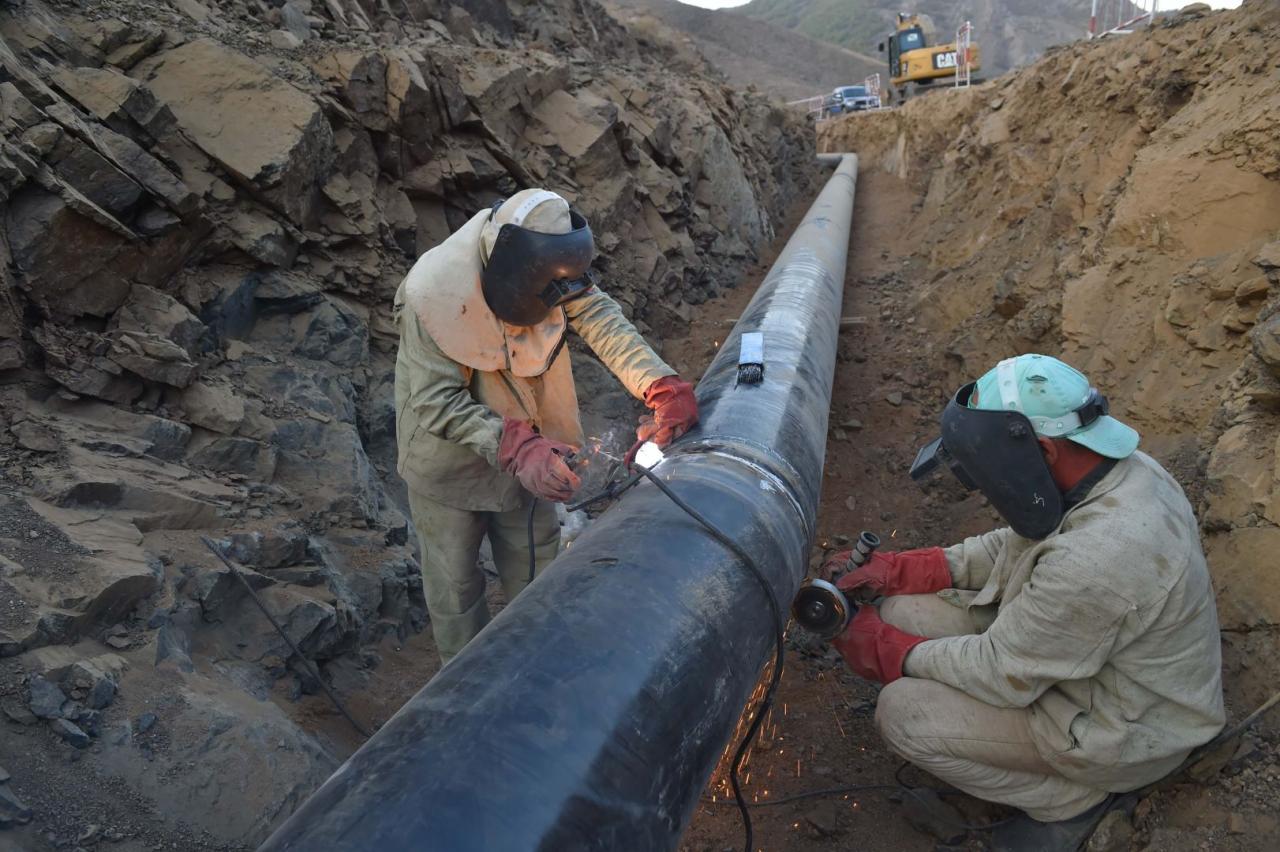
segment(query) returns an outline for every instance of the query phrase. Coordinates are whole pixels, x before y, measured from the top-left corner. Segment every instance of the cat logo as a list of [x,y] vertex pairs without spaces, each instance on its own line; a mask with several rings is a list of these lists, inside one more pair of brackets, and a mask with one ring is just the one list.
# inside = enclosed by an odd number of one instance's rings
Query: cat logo
[[956,67],[957,63],[957,56],[956,51],[935,53],[933,57],[935,69],[952,69]]

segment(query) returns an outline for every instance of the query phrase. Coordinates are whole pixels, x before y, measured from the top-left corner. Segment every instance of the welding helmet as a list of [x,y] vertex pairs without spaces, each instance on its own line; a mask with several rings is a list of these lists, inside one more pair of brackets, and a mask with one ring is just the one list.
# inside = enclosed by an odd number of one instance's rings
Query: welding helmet
[[594,253],[592,233],[584,217],[572,210],[560,195],[546,190],[534,189],[520,192],[508,199],[495,203],[481,235],[481,246],[483,263],[482,292],[488,307],[500,320],[515,326],[533,326],[543,321],[552,309],[588,291],[595,283],[589,269]]
[[1066,438],[1113,459],[1125,458],[1137,448],[1138,433],[1109,415],[1109,402],[1078,371],[1049,356],[1025,355],[1005,360],[976,382],[963,386],[948,403],[941,417],[942,435],[920,450],[911,469],[912,479],[920,480],[945,464],[967,490],[980,490],[1017,534],[1030,539],[1043,539],[1055,531],[1061,522],[1065,509],[1062,496],[1036,437]]

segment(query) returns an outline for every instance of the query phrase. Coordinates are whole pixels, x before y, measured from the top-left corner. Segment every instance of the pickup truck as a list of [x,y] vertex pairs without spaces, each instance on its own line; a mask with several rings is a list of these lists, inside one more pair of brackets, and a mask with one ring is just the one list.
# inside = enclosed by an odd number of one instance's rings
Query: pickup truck
[[880,108],[881,104],[878,96],[871,93],[864,85],[852,85],[835,88],[824,100],[822,113],[824,118],[845,113]]

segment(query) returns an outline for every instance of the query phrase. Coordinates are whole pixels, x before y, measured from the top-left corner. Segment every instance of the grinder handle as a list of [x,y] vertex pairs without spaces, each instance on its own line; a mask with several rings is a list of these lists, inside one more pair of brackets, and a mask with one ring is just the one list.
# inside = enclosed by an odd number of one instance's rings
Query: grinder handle
[[846,567],[846,572],[860,567],[868,561],[873,553],[882,543],[878,535],[868,531],[862,531],[856,540]]

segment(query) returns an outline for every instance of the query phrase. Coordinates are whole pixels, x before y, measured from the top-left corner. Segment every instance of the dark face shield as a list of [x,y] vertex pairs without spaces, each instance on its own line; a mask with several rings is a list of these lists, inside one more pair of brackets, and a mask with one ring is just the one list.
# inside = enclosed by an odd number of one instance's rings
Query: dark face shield
[[1021,412],[969,409],[967,403],[977,383],[971,383],[961,388],[945,408],[941,418],[942,436],[921,449],[911,469],[912,479],[919,480],[946,466],[967,489],[981,491],[1016,533],[1029,539],[1043,539],[1056,530],[1061,522],[1064,511],[1062,494],[1053,479],[1031,421]]
[[565,234],[544,234],[510,224],[501,227],[482,275],[482,292],[489,307],[498,318],[513,325],[530,326],[540,323],[553,308],[586,292],[594,283],[589,270],[594,254],[593,237],[586,221],[579,213],[571,212],[572,230]]

